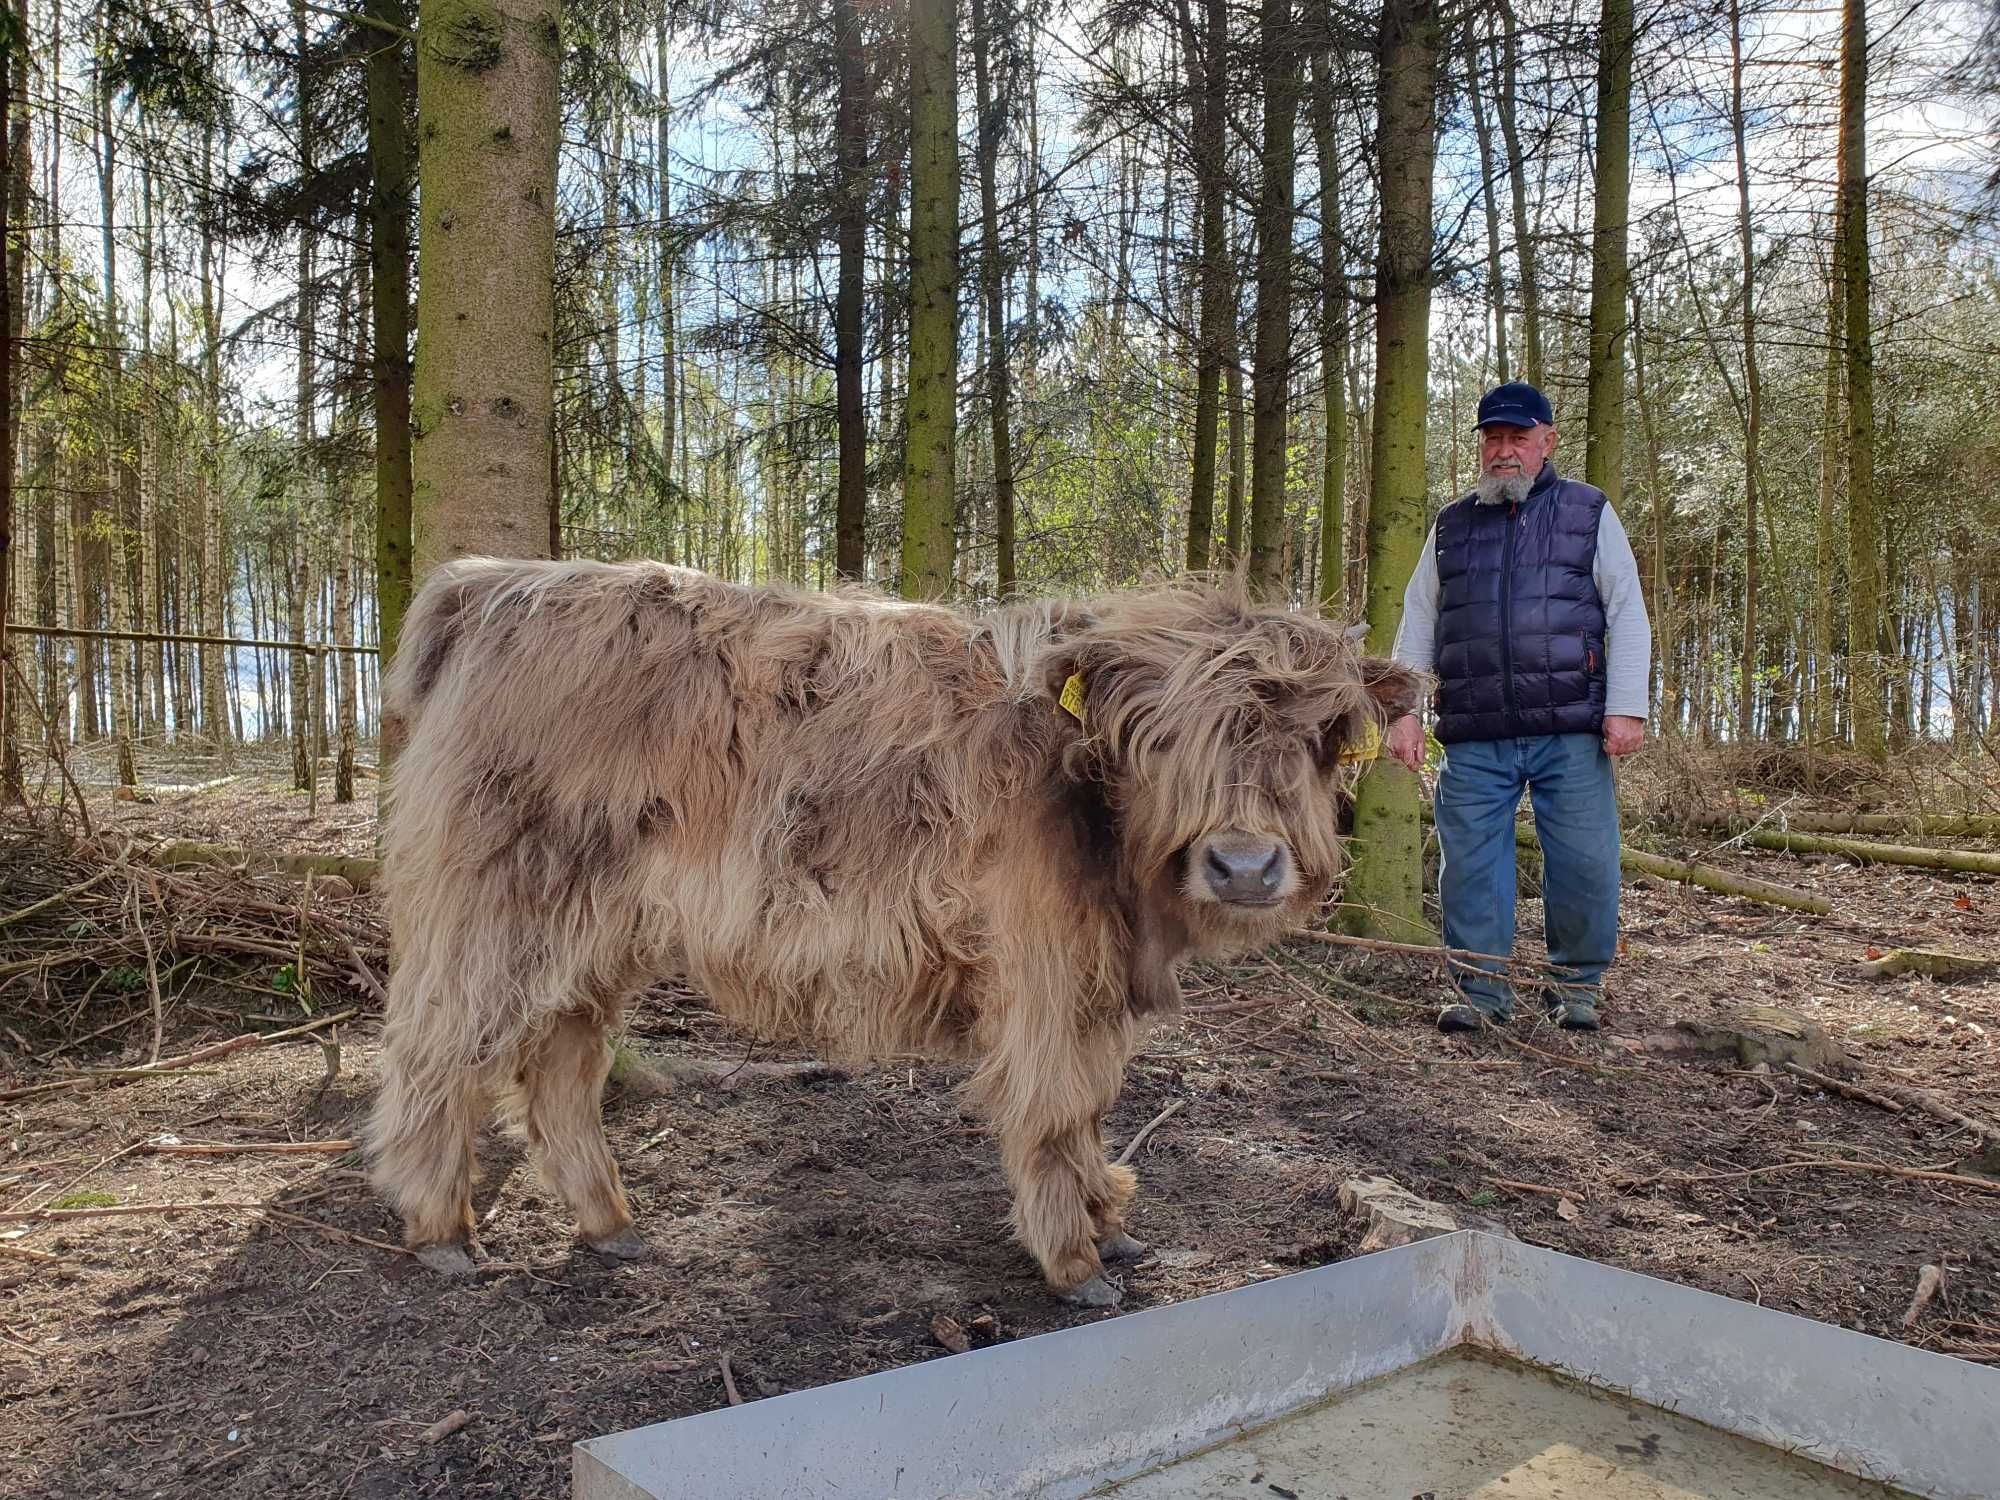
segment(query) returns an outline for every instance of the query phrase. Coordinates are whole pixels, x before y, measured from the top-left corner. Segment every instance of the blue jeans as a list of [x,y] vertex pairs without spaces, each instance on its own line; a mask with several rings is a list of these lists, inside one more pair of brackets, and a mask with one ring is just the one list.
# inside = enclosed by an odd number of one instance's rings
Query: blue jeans
[[[1544,928],[1549,959],[1559,983],[1596,988],[1616,953],[1620,890],[1619,827],[1611,763],[1597,734],[1571,734],[1455,743],[1446,747],[1434,805],[1443,856],[1440,881],[1445,940],[1450,947],[1503,956],[1511,954],[1515,933],[1516,877],[1515,813],[1524,787],[1531,793],[1535,825],[1543,856]],[[1482,973],[1455,966],[1454,977],[1466,1000],[1497,1019],[1511,1015],[1512,993],[1501,964],[1489,961],[1477,964]],[[1551,998],[1595,999],[1589,989],[1566,989]]]

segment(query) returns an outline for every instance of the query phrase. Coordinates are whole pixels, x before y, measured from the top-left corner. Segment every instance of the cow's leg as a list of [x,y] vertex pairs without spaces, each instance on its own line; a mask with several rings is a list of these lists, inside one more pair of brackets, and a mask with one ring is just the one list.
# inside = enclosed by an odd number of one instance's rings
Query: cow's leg
[[[1128,1233],[1125,1228],[1125,1217],[1138,1190],[1135,1171],[1123,1165],[1107,1164],[1102,1189],[1104,1195],[1093,1212],[1093,1225],[1100,1258],[1107,1263],[1136,1261],[1148,1253],[1148,1246]],[[1104,1156],[1101,1131],[1098,1140],[1098,1157]]]
[[1131,1169],[1107,1164],[1095,1119],[1068,1122],[1023,1122],[1025,1128],[1002,1132],[1002,1159],[1015,1194],[1011,1221],[1016,1237],[1041,1265],[1050,1287],[1064,1300],[1084,1306],[1116,1306],[1121,1292],[1102,1274],[1105,1262],[1137,1259],[1147,1248],[1123,1230],[1123,1213],[1137,1190]]
[[1137,1189],[1131,1170],[1106,1161],[1098,1119],[1114,1100],[1129,1040],[1124,1029],[1107,1027],[1080,1038],[1063,1028],[1059,1040],[1036,1027],[1026,1027],[1004,1039],[973,1080],[972,1091],[993,1121],[1000,1139],[1003,1165],[1014,1194],[1011,1222],[1016,1238],[1038,1261],[1051,1288],[1064,1300],[1086,1306],[1116,1306],[1121,1293],[1103,1274],[1102,1244],[1115,1256],[1128,1253],[1122,1218]]
[[602,1126],[601,1095],[611,1060],[605,1019],[598,1011],[566,1013],[554,1020],[523,1055],[517,1080],[525,1105],[525,1126],[544,1176],[572,1210],[583,1238],[598,1251],[622,1259],[643,1259],[648,1249],[635,1227]]
[[477,1068],[427,1069],[418,1049],[425,1040],[421,1030],[391,1027],[385,1048],[385,1075],[371,1119],[372,1177],[378,1189],[403,1215],[406,1243],[434,1270],[454,1275],[472,1270],[470,1247],[474,1223],[470,1192],[475,1174],[474,1138],[488,1106],[484,1076]]

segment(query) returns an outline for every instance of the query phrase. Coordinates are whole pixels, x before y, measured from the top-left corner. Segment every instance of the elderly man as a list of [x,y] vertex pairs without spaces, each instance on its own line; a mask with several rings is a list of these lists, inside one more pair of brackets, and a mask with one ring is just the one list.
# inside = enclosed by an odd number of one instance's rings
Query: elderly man
[[[1437,1018],[1442,1032],[1469,1031],[1511,1019],[1514,995],[1502,962],[1514,945],[1516,892],[1515,816],[1524,788],[1530,793],[1542,853],[1545,936],[1554,979],[1539,995],[1548,1016],[1567,1029],[1596,1030],[1602,979],[1616,952],[1620,886],[1619,829],[1611,760],[1641,747],[1648,708],[1650,629],[1629,539],[1600,489],[1560,477],[1550,461],[1558,436],[1550,404],[1534,386],[1514,381],[1489,391],[1479,404],[1480,474],[1476,490],[1441,510],[1408,588],[1394,657],[1437,677],[1435,735],[1445,749],[1434,806],[1443,855],[1441,890],[1445,938],[1451,947],[1490,956],[1471,968],[1455,967],[1455,991]],[[1408,714],[1391,725],[1387,748],[1413,771],[1423,763],[1425,734],[1417,716]]]

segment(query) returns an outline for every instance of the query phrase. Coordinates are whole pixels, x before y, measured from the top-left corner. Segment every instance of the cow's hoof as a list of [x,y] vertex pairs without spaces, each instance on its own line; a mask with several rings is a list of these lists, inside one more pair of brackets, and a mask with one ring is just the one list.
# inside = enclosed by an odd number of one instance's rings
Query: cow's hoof
[[1101,1259],[1107,1262],[1133,1263],[1150,1254],[1150,1246],[1121,1230],[1117,1230],[1108,1235],[1098,1246]]
[[613,1235],[590,1241],[591,1248],[603,1255],[622,1261],[638,1261],[647,1258],[650,1252],[647,1243],[634,1226],[628,1226]]
[[1061,1300],[1072,1305],[1087,1308],[1109,1308],[1118,1306],[1122,1299],[1122,1289],[1101,1274],[1096,1274],[1070,1290],[1056,1293]]
[[447,1276],[462,1276],[472,1274],[475,1266],[467,1247],[461,1243],[448,1243],[420,1247],[415,1250],[416,1259],[436,1273]]

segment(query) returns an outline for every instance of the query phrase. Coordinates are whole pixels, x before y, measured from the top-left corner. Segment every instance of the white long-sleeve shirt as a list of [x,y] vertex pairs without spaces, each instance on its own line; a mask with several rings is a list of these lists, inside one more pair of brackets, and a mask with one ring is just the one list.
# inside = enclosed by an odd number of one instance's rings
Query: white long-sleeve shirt
[[[1651,634],[1636,561],[1626,530],[1608,503],[1601,509],[1593,576],[1602,601],[1606,624],[1606,715],[1648,718]],[[1416,568],[1406,589],[1403,616],[1393,649],[1393,658],[1403,665],[1428,672],[1434,668],[1440,592],[1436,555],[1436,529],[1433,523]]]

